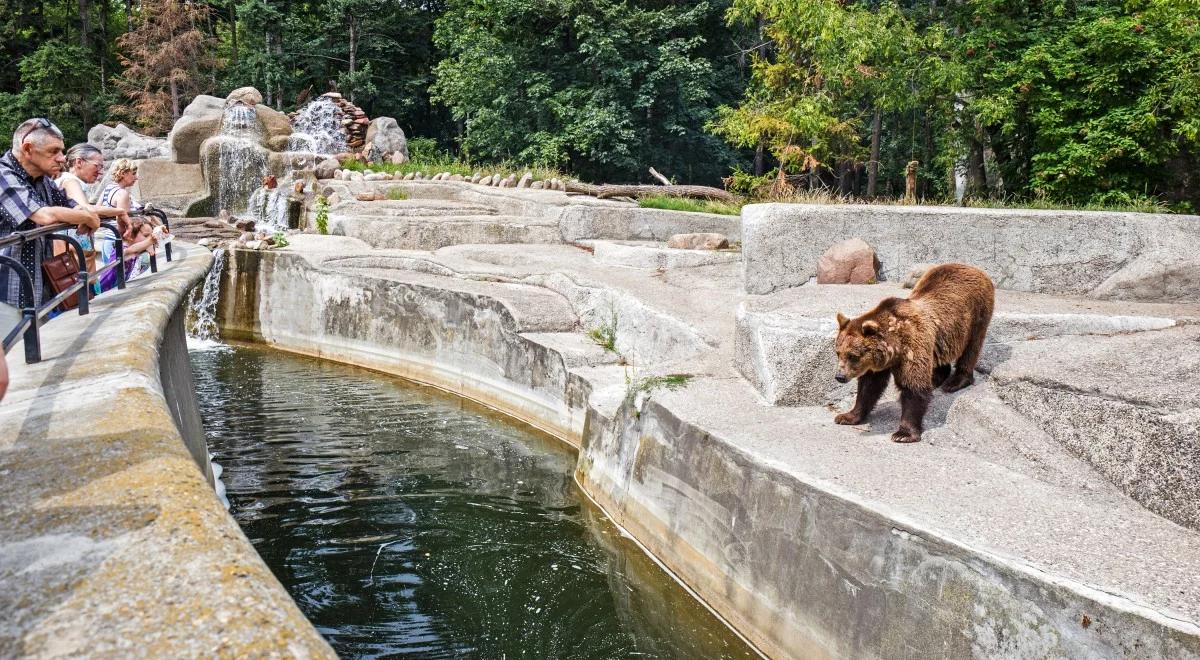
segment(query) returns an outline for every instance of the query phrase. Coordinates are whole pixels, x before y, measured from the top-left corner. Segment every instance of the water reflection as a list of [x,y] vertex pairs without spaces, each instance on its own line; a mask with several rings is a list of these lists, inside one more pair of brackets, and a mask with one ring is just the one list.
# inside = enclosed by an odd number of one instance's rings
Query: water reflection
[[239,346],[191,353],[211,451],[223,468],[233,512],[249,538],[310,619],[343,656],[369,657],[398,654],[490,658],[745,657],[750,651],[583,500],[570,477],[575,458],[554,441],[493,417],[468,403],[374,373],[254,347]]

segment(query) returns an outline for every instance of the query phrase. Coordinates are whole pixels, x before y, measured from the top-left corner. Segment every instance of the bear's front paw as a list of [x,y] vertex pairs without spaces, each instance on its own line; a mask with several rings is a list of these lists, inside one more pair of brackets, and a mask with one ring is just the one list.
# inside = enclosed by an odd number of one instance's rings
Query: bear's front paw
[[896,443],[913,443],[922,441],[920,433],[915,433],[906,429],[900,429],[891,436],[891,440]]
[[964,377],[957,374],[942,384],[942,390],[947,393],[950,393],[958,391],[970,386],[974,383],[974,378],[970,375]]
[[841,425],[856,425],[863,421],[863,416],[851,410],[850,412],[839,414],[835,417],[835,423]]

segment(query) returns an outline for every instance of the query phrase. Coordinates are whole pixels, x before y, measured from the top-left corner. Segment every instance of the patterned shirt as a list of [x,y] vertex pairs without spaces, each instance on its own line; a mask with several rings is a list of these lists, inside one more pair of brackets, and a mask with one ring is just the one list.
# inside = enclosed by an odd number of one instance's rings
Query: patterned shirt
[[[7,236],[15,231],[32,229],[38,227],[30,217],[40,209],[46,207],[59,207],[76,208],[76,203],[46,175],[34,179],[18,162],[12,152],[8,151],[0,159],[0,238]],[[20,277],[9,267],[0,267],[0,302],[19,307],[40,304],[43,299],[43,277],[41,264],[42,258],[49,251],[49,240],[26,242],[22,245],[0,248],[0,254],[17,259],[30,273],[34,281],[34,301],[28,300],[21,290]]]

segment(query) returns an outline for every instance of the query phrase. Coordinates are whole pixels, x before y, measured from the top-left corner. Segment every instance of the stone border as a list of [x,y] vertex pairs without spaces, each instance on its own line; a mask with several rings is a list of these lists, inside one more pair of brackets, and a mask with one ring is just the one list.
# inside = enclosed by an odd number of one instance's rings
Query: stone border
[[[182,318],[185,295],[204,275],[213,259],[207,250],[177,243],[175,260],[156,275],[133,281],[124,292],[109,292],[95,299],[89,316],[63,315],[43,327],[43,363],[10,363],[12,384],[0,410],[0,565],[0,656],[148,656],[152,657],[249,656],[334,657],[332,649],[310,624],[222,506],[196,461],[208,456],[197,443],[191,375],[175,373],[187,364]],[[176,420],[190,433],[190,447]]]

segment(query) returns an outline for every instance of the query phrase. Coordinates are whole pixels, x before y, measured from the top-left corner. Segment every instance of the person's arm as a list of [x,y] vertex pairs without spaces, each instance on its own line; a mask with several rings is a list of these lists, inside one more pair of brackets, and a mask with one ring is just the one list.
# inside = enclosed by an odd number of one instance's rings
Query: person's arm
[[124,209],[95,206],[90,203],[84,191],[78,181],[68,178],[61,186],[64,192],[77,204],[77,208],[91,209],[99,218],[115,218],[128,220],[128,214]]
[[128,189],[122,188],[115,192],[111,200],[114,207],[121,209],[127,213],[129,213],[131,208],[131,196]]
[[133,242],[126,242],[123,248],[123,254],[125,258],[128,258],[146,251],[156,244],[156,239],[152,236]]
[[74,208],[47,206],[42,206],[28,217],[37,225],[48,225],[58,223],[74,224],[82,228],[86,227],[92,230],[99,228],[100,223],[99,216],[89,208],[85,207]]
[[6,361],[6,357],[2,349],[0,351],[0,400],[3,399],[9,383],[9,376]]

